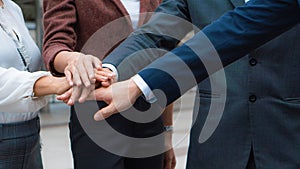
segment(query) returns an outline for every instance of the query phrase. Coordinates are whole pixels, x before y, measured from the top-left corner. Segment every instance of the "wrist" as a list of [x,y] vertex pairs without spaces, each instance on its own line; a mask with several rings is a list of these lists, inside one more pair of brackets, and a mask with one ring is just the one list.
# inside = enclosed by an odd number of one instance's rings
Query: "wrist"
[[62,94],[65,92],[71,87],[67,81],[65,77],[54,77],[52,76],[50,82],[51,80],[51,85],[49,86],[49,90],[53,92],[51,94],[61,95]]
[[75,57],[74,57],[70,54],[73,52],[67,51],[62,51],[60,52],[55,56],[53,64],[53,68],[56,69],[54,70],[60,73],[64,73],[65,68],[72,62]]
[[157,99],[154,95],[151,89],[141,76],[138,74],[134,76],[131,79],[137,86],[144,96],[147,102],[152,103],[153,103],[158,100]]
[[62,55],[66,58],[66,61],[67,65],[72,64],[73,61],[74,63],[74,60],[78,59],[80,55],[80,53],[78,52],[62,51]]
[[47,91],[50,91],[46,94],[55,94],[57,93],[59,88],[58,84],[57,84],[55,79],[57,78],[53,76],[48,76],[44,79],[46,79],[48,84],[45,84],[45,87]]
[[129,79],[129,89],[130,93],[132,93],[134,99],[137,99],[141,94],[142,96],[142,92],[135,82],[131,79]]
[[173,127],[168,127],[164,126],[164,133],[165,145],[167,149],[168,150],[172,148],[173,146],[172,141],[173,131]]
[[54,87],[51,87],[52,83],[52,76],[42,76],[44,77],[40,77],[35,83],[33,89],[34,96],[38,97],[48,95],[49,93],[53,93],[55,91]]

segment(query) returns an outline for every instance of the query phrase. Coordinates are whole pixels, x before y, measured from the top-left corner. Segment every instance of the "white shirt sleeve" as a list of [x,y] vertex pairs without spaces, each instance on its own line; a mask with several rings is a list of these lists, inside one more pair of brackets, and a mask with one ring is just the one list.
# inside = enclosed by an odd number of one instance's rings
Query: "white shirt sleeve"
[[41,108],[47,104],[47,100],[45,97],[33,98],[33,87],[35,83],[40,77],[50,75],[48,72],[41,71],[32,73],[24,71],[20,71],[14,68],[7,69],[0,67],[0,94],[1,92],[0,99],[0,112],[19,113],[29,112],[33,112],[37,111]]
[[141,76],[137,74],[138,75],[136,75],[131,78],[136,84],[142,92],[147,102],[148,101],[149,103],[153,103],[157,101],[157,99],[153,93],[151,89],[148,85],[142,78]]
[[[136,75],[131,78],[136,84],[142,92],[147,102],[148,101],[149,103],[153,103],[158,100],[157,99],[153,93],[151,89],[148,85],[142,78],[142,77],[137,74],[138,75]],[[106,63],[101,66],[108,68],[113,72],[115,73],[117,78],[116,78],[118,82],[118,72],[115,66],[111,64],[107,63]]]
[[113,65],[108,63],[104,63],[103,65],[102,63],[102,67],[110,69],[114,74],[115,72],[116,77],[116,81],[118,81],[118,72],[115,66]]

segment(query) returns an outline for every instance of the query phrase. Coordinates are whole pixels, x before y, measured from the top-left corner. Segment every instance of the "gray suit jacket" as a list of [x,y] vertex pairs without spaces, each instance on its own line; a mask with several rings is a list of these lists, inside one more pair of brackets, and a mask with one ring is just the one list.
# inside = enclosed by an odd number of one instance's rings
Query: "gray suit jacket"
[[[298,169],[300,164],[300,137],[299,133],[300,127],[300,115],[296,114],[300,111],[300,95],[297,75],[300,70],[298,66],[300,62],[299,55],[299,25],[296,26],[257,50],[242,58],[249,50],[255,47],[299,22],[299,4],[297,0],[251,0],[248,6],[239,8],[233,13],[227,14],[210,26],[205,28],[204,32],[210,39],[219,54],[224,65],[232,64],[225,68],[227,89],[227,99],[224,113],[217,128],[210,138],[203,143],[198,143],[199,135],[206,120],[210,103],[222,103],[221,94],[218,90],[211,93],[210,84],[207,80],[200,84],[198,94],[195,102],[200,103],[200,107],[195,105],[195,123],[192,130],[188,162],[188,169],[245,169],[251,148],[253,148],[257,168],[268,169]],[[177,64],[183,61],[190,69],[198,82],[202,81],[207,75],[205,68],[199,57],[211,62],[211,50],[202,45],[205,38],[198,32],[193,39],[175,50],[176,41],[157,34],[167,31],[179,36],[185,34],[185,25],[176,20],[171,20],[155,15],[148,23],[138,31],[141,32],[149,30],[155,32],[138,35],[135,34],[129,38],[107,57],[106,61],[118,67],[130,57],[124,57],[142,49],[157,47],[161,49],[172,50],[138,73],[152,89],[159,89],[166,93],[169,104],[181,95],[177,83],[186,80],[187,71],[182,70],[183,66]],[[193,23],[197,28],[202,28],[216,19],[225,12],[243,4],[243,1],[233,0],[166,0],[156,11],[176,16]],[[221,85],[218,73],[211,76],[211,83]],[[119,71],[127,74],[121,75],[121,79],[133,76],[130,71]],[[148,55],[153,56],[153,51],[143,53],[139,58]],[[122,67],[128,69],[134,65],[130,62]],[[193,84],[186,84],[183,91],[187,90]],[[200,51],[199,53],[192,51],[190,47],[194,47]],[[168,75],[167,71],[171,72],[173,76]],[[237,58],[241,59],[233,63]],[[176,77],[181,81],[176,81]]]
[[[212,102],[220,102],[221,97],[219,92],[211,93],[209,78],[199,84],[199,93],[197,93],[196,103],[200,103],[200,106],[195,106],[195,123],[192,128],[188,158],[188,169],[245,169],[251,148],[253,148],[257,168],[270,169],[298,169],[300,164],[300,113],[300,80],[298,77],[300,73],[300,24],[290,30],[244,57],[226,67],[225,70],[227,85],[227,97],[223,116],[217,128],[213,134],[205,143],[201,144],[198,141],[199,135],[206,119],[208,111]],[[198,19],[198,25],[207,25],[220,16],[222,13],[235,7],[243,4],[243,0],[225,0],[221,1],[215,0],[201,0],[193,3],[201,3],[202,10],[196,10],[202,19]],[[219,78],[220,74],[216,73],[210,77],[212,83],[217,86],[222,84]]]

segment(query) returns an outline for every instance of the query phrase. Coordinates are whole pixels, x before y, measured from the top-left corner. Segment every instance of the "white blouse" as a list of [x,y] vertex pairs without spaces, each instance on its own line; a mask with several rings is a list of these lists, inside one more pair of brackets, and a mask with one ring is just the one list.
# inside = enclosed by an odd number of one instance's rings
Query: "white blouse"
[[[25,71],[21,71],[14,69],[16,68],[11,68],[7,69],[0,67],[0,94],[1,92],[0,99],[0,110],[3,112],[12,113],[18,113],[31,112],[36,111],[42,107],[47,103],[43,97],[39,98],[32,97],[33,93],[33,86],[36,80],[43,76],[51,75],[49,73],[44,71],[40,71],[32,73]],[[2,123],[2,120],[0,115],[0,123]],[[12,114],[15,115],[19,114]]]
[[[0,124],[24,121],[29,120],[37,116],[37,111],[47,103],[46,98],[43,97],[35,99],[31,97],[33,89],[33,86],[36,80],[43,76],[50,75],[46,72],[34,72],[40,70],[42,61],[40,51],[31,37],[24,21],[21,9],[11,0],[3,0],[4,6],[0,8],[0,94]],[[36,73],[30,73],[26,71],[28,70]]]

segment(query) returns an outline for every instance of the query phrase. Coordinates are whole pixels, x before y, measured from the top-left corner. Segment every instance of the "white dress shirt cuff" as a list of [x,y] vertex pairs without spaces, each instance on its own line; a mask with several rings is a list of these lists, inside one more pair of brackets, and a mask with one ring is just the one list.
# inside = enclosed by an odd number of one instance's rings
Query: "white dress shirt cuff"
[[157,99],[148,85],[142,78],[141,76],[137,74],[138,75],[136,75],[131,78],[136,84],[142,92],[146,100],[150,103],[153,103],[158,100]]
[[107,68],[110,69],[114,74],[115,72],[116,77],[116,81],[118,81],[118,72],[115,66],[111,64],[107,63],[103,64],[102,65],[103,68]]

